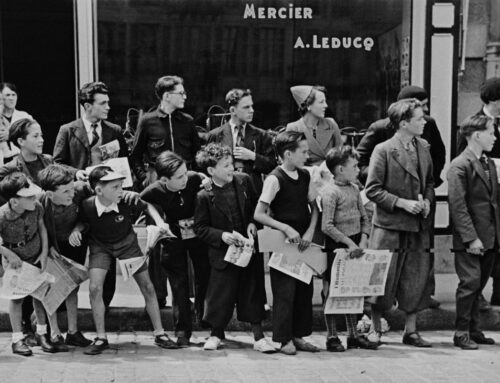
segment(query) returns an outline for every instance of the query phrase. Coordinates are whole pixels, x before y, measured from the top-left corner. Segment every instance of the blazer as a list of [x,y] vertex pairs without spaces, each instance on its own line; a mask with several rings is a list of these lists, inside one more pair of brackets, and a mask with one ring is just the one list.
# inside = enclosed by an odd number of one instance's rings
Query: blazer
[[366,185],[366,196],[376,204],[372,223],[379,227],[392,230],[416,232],[429,229],[432,224],[430,214],[425,220],[421,214],[413,215],[395,206],[398,198],[403,198],[413,200],[418,200],[418,194],[422,194],[423,198],[433,204],[435,199],[432,161],[429,150],[429,144],[424,139],[416,138],[416,148],[419,160],[419,174],[409,168],[410,157],[399,139],[395,136],[375,147],[370,163]]
[[[255,188],[259,193],[262,189],[263,183],[263,175],[267,175],[277,166],[273,147],[271,134],[250,124],[247,124],[245,128],[245,134],[243,146],[244,147],[255,152],[256,156],[255,161],[244,161],[244,172],[250,175],[254,184]],[[223,144],[228,146],[232,149],[234,145],[230,123],[225,124],[209,132],[208,139],[208,143],[215,142]]]
[[[20,154],[15,157],[8,163],[0,168],[0,180],[4,178],[8,174],[13,171],[18,171],[23,173],[29,176],[32,180],[36,179],[29,171],[25,161],[21,154]],[[44,168],[53,163],[54,163],[53,159],[50,155],[42,154],[37,156],[41,162]],[[74,172],[76,175],[76,168]]]
[[479,238],[486,249],[492,249],[495,245],[500,243],[500,219],[498,207],[500,200],[500,189],[498,185],[498,178],[494,162],[490,157],[488,162],[490,177],[490,181],[476,155],[467,147],[463,152],[452,161],[447,176],[449,185],[448,190],[448,199],[453,231],[453,246],[455,250],[464,250],[470,242]]
[[[359,154],[359,163],[360,171],[359,178],[361,183],[365,184],[368,173],[368,169],[372,153],[376,145],[390,139],[396,132],[388,117],[374,122],[369,127],[366,133],[359,143],[356,149]],[[431,116],[424,116],[426,122],[421,138],[425,139],[430,145],[430,152],[433,163],[433,173],[435,188],[439,187],[442,183],[441,174],[446,161],[446,149],[441,137],[439,130],[435,121]]]
[[[197,201],[194,218],[194,230],[197,236],[203,241],[209,245],[208,254],[211,266],[220,270],[225,269],[228,263],[224,259],[228,246],[222,240],[222,234],[225,232],[232,232],[234,228],[231,218],[231,213],[228,207],[228,201],[212,191],[202,190],[197,194]],[[232,181],[236,191],[237,198],[235,202],[240,210],[245,228],[253,221],[253,214],[257,198],[256,193],[249,175],[242,173],[235,173]]]
[[[86,130],[82,119],[79,119],[61,126],[55,142],[53,154],[54,162],[65,164],[73,167],[77,169],[84,169],[90,165],[91,155],[91,150]],[[102,145],[106,144],[114,140],[118,140],[120,148],[119,157],[128,157],[128,148],[122,133],[120,126],[111,123],[107,121],[101,121],[102,131]]]
[[326,118],[320,119],[317,129],[317,137],[314,138],[313,133],[306,126],[302,118],[294,122],[287,124],[286,131],[296,131],[304,133],[307,139],[309,150],[309,158],[306,164],[309,165],[318,165],[325,160],[327,152],[332,148],[339,147],[343,144],[341,134],[338,125],[333,118]]

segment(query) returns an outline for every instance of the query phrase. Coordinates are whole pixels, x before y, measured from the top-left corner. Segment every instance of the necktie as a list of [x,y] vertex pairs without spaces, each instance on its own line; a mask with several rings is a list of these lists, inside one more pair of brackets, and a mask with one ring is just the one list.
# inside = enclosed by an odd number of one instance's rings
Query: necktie
[[243,132],[243,126],[237,126],[236,129],[237,129],[237,133],[236,146],[243,146],[244,141]]
[[487,176],[488,180],[490,180],[490,175],[489,168],[486,157],[485,156],[481,156],[480,158],[480,162]]
[[99,140],[99,136],[96,129],[98,125],[96,124],[91,124],[92,138],[92,142],[91,140],[90,147],[91,147],[95,146]]

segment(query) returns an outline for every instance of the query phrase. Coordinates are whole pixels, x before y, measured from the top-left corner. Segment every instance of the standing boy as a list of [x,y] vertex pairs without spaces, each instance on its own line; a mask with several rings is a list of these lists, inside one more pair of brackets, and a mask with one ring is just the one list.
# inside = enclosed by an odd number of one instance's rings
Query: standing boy
[[479,344],[494,344],[494,340],[486,337],[480,330],[479,299],[491,273],[495,260],[498,256],[498,247],[500,239],[500,220],[498,208],[499,196],[498,180],[494,162],[483,152],[490,152],[496,140],[492,119],[482,115],[475,115],[466,119],[460,127],[460,133],[467,141],[467,146],[463,152],[451,162],[448,174],[450,211],[453,225],[453,247],[455,251],[455,267],[460,281],[456,293],[456,330],[453,340],[455,345],[465,350],[476,350]]
[[264,307],[263,259],[260,253],[254,253],[247,267],[237,266],[224,260],[229,245],[242,245],[242,237],[253,238],[256,234],[256,227],[252,220],[252,215],[256,199],[256,194],[251,179],[247,174],[234,172],[232,153],[227,146],[211,143],[201,150],[196,157],[198,166],[210,175],[212,184],[211,191],[203,190],[198,193],[195,215],[194,229],[199,238],[209,245],[208,255],[212,269],[207,293],[204,320],[212,326],[211,335],[204,346],[204,350],[216,350],[224,337],[224,330],[231,318],[236,304],[238,320],[251,323],[255,341],[253,349],[265,353],[275,352],[275,348],[267,340],[264,336],[261,323],[265,316]]
[[[123,192],[122,188],[123,176],[112,171],[111,167],[103,166],[98,166],[89,174],[89,183],[96,195],[83,201],[80,214],[81,220],[89,226],[89,273],[90,283],[89,287],[90,299],[97,335],[93,343],[86,349],[85,354],[92,355],[99,354],[109,346],[105,330],[105,309],[103,301],[103,283],[113,259],[128,259],[143,256],[136,235],[133,229],[133,224],[140,214],[146,210],[156,224],[162,228],[166,226],[156,210],[151,205],[140,201],[134,206],[128,205],[122,201]],[[160,313],[155,291],[149,276],[146,263],[133,275],[146,301],[146,309],[154,327],[155,344],[163,348],[177,348],[176,344],[165,333],[162,326]]]
[[[313,237],[318,215],[318,211],[310,190],[310,174],[302,168],[308,158],[308,147],[307,140],[304,134],[300,132],[282,132],[275,139],[275,150],[283,164],[275,168],[265,180],[262,192],[255,213],[255,220],[265,225],[281,231],[286,235],[290,242],[298,244],[300,250],[305,250],[309,245]],[[272,289],[274,301],[273,326],[273,341],[281,343],[281,352],[288,355],[294,355],[297,349],[302,351],[317,352],[318,348],[302,339],[312,333],[312,302],[313,288],[312,281],[307,284],[272,268],[270,272]]]
[[156,158],[155,168],[159,178],[145,189],[141,194],[142,199],[159,207],[165,215],[172,232],[178,238],[167,241],[163,244],[162,265],[166,272],[172,288],[174,325],[177,338],[177,344],[182,347],[188,346],[192,331],[191,303],[189,295],[188,253],[193,265],[195,284],[195,310],[199,323],[202,319],[204,302],[210,274],[210,268],[207,251],[207,247],[196,235],[193,230],[196,197],[202,182],[201,176],[196,172],[188,171],[185,161],[178,155],[170,151],[165,151]]

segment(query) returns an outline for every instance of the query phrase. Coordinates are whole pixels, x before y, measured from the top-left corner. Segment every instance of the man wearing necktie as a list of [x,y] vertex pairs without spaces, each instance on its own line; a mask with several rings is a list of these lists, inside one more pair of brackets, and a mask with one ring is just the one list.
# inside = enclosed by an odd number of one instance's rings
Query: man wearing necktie
[[[500,159],[500,77],[494,77],[485,81],[485,82],[480,89],[480,97],[484,104],[480,111],[475,115],[482,116],[486,116],[492,120],[496,140],[491,151],[486,154],[493,159]],[[491,299],[491,305],[500,306],[500,260],[498,256],[491,275],[493,279],[493,291]],[[463,135],[458,132],[457,137],[457,156],[464,150],[467,145],[467,141]],[[492,308],[491,307],[482,295],[480,301],[480,311],[486,311]]]
[[273,170],[276,164],[272,143],[272,138],[267,132],[252,125],[254,112],[252,95],[250,90],[236,89],[231,89],[226,96],[226,102],[228,106],[231,117],[229,121],[220,127],[213,130],[209,133],[208,142],[213,142],[222,143],[232,148],[233,152],[235,170],[243,172],[248,174],[252,177],[257,193],[262,191],[263,177]]

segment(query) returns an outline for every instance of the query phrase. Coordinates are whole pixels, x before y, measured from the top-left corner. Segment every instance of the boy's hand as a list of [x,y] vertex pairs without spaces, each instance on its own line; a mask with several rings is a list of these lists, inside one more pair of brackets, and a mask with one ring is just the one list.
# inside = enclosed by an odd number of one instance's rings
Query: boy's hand
[[[212,190],[212,183],[211,179],[205,176],[202,180],[200,187],[202,189],[204,189],[208,192]],[[203,173],[199,173],[200,175]]]
[[300,239],[298,248],[300,252],[304,251],[305,250],[310,246],[313,236],[314,233],[313,232],[308,230],[308,231],[305,232],[301,239]]
[[163,222],[157,225],[162,233],[170,235],[174,235],[173,234],[171,231],[168,223]]
[[82,236],[81,232],[78,230],[73,230],[68,239],[69,244],[73,247],[77,247],[81,246]]
[[250,223],[247,228],[247,232],[248,238],[251,238],[256,236],[257,234],[257,228],[255,224],[254,223]]
[[301,238],[299,233],[290,226],[286,226],[288,227],[284,230],[284,232],[288,239],[290,243],[294,243],[298,244],[300,242]]
[[245,161],[249,160],[254,161],[256,156],[254,152],[246,148],[238,146],[236,146],[235,148],[234,146],[233,154],[234,158],[240,160]]
[[75,177],[77,181],[81,181],[86,182],[88,179],[88,174],[83,170],[78,170],[76,173]]
[[482,255],[484,251],[484,247],[481,240],[478,238],[470,243],[468,248],[466,250],[468,253],[476,255]]
[[358,247],[354,249],[349,249],[349,257],[352,259],[359,258],[363,256],[364,254],[364,250]]
[[236,235],[233,234],[228,232],[224,232],[222,235],[222,240],[228,245],[238,245],[239,241],[239,240]]
[[399,198],[396,203],[396,206],[406,211],[411,214],[419,214],[423,209],[422,202],[418,201]]
[[137,204],[140,200],[140,194],[136,192],[132,191],[123,191],[123,200],[126,204],[131,205],[137,205]]

